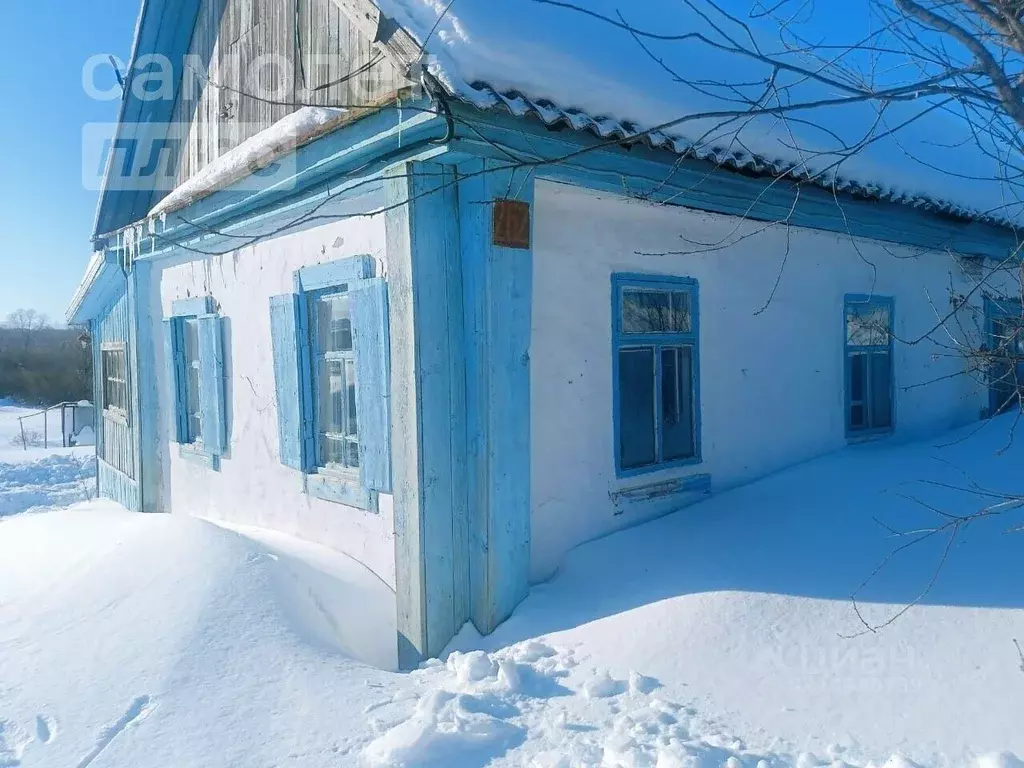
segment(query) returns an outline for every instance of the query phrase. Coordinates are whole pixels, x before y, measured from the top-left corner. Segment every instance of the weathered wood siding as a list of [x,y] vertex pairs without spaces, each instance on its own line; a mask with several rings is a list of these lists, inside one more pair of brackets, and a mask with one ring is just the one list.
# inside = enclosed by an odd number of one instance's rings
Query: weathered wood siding
[[188,129],[179,153],[176,185],[185,181],[222,154],[306,104],[321,106],[352,106],[372,103],[407,84],[392,64],[372,48],[371,42],[352,25],[332,0],[203,0],[183,73],[184,79],[172,120],[182,130]]
[[[100,426],[97,432],[97,454],[102,463],[99,481],[101,494],[132,508],[137,504],[137,490],[130,494],[125,493],[126,482],[134,486],[135,470],[133,425],[126,419],[102,410],[103,402],[103,379],[102,350],[104,344],[123,344],[128,351],[130,314],[127,294],[123,294],[96,323],[93,343],[97,401],[101,409]],[[135,400],[134,374],[129,363],[127,370],[129,406]],[[122,473],[115,483],[112,479],[116,473]],[[117,470],[113,474],[108,469]]]

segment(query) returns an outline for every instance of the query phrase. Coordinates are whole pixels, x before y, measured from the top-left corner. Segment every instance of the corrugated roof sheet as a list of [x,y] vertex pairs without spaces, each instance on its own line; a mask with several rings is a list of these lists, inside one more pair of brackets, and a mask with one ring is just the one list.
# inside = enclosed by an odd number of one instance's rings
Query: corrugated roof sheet
[[641,142],[649,147],[708,162],[729,170],[766,176],[788,178],[794,181],[812,184],[824,189],[863,198],[895,203],[936,214],[1014,228],[1013,223],[1004,218],[973,210],[944,200],[918,195],[909,195],[899,189],[879,184],[870,184],[840,175],[816,175],[781,158],[771,159],[731,148],[694,144],[686,139],[656,130],[647,131],[628,121],[621,121],[605,116],[594,116],[578,109],[561,107],[547,99],[532,99],[519,92],[500,92],[486,83],[476,82],[463,91],[445,85],[445,90],[452,96],[481,109],[506,111],[516,117],[534,116],[549,127],[565,126],[577,131],[588,132],[602,139],[613,139],[624,142]]

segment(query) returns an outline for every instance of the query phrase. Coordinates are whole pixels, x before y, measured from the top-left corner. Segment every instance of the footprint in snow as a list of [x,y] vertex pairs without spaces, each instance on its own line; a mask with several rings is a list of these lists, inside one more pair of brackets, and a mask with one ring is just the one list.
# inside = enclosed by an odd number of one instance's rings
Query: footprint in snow
[[56,738],[57,732],[57,723],[53,718],[43,715],[38,715],[36,722],[36,738],[43,744],[48,744]]

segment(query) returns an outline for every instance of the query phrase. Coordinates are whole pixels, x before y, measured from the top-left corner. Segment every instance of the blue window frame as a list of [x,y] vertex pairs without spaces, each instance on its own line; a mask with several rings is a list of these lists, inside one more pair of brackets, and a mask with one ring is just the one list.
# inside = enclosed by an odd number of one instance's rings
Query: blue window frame
[[989,415],[997,415],[1015,407],[1020,407],[1021,393],[1024,389],[1024,307],[1017,299],[996,299],[985,297],[985,331],[989,353],[988,379],[989,383]]
[[165,353],[170,391],[171,440],[179,444],[181,456],[215,468],[219,468],[219,460],[227,451],[225,387],[221,318],[216,314],[210,296],[173,301],[171,316],[164,321]]
[[701,460],[700,449],[698,285],[692,278],[639,274],[617,273],[612,275],[613,351],[615,464],[618,476],[630,476],[666,468],[697,463]]
[[866,295],[846,295],[844,305],[845,386],[845,414],[846,432],[850,438],[890,432],[894,427],[894,378],[893,345],[894,304],[892,298]]
[[306,492],[313,496],[369,510],[376,510],[378,493],[391,491],[389,394],[390,390],[386,280],[374,277],[375,263],[371,257],[361,256],[299,269],[295,274],[295,293],[271,297],[270,308],[279,427],[280,462],[303,473]]

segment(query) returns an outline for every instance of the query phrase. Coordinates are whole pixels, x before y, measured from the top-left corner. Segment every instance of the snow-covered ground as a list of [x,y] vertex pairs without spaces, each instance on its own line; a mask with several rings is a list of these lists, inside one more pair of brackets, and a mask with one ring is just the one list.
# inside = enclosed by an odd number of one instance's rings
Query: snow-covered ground
[[33,509],[66,505],[92,498],[95,494],[95,469],[94,448],[89,444],[65,450],[61,445],[59,413],[49,414],[49,447],[44,447],[41,441],[26,450],[14,442],[22,434],[18,417],[26,417],[24,426],[27,434],[36,433],[41,436],[44,432],[43,415],[37,415],[40,409],[21,407],[0,399],[0,520],[5,516]]
[[[267,532],[227,529],[188,516],[132,515],[103,500],[40,514],[7,516],[0,526],[0,766],[155,767],[342,766],[719,768],[970,766],[977,768],[1023,768],[1024,745],[1024,663],[1013,638],[1024,638],[1024,534],[1003,533],[1022,517],[1015,510],[973,522],[957,536],[931,589],[904,616],[876,632],[865,631],[848,597],[905,537],[893,537],[889,529],[927,529],[990,502],[952,487],[1024,491],[1019,441],[1007,441],[1011,417],[929,443],[863,445],[805,464],[660,520],[578,548],[552,582],[537,587],[512,618],[488,639],[464,629],[446,660],[405,675],[379,669],[394,664],[394,617],[389,589],[359,565],[326,549]],[[926,590],[945,549],[944,533],[902,552],[862,591],[861,613],[870,624],[882,623]]]

